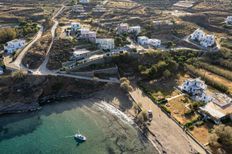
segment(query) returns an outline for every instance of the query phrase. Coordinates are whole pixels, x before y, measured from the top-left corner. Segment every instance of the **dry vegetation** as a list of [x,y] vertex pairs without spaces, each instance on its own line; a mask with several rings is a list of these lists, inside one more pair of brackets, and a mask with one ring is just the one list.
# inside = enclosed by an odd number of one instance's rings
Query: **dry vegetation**
[[39,67],[42,63],[44,59],[48,48],[51,42],[51,33],[49,32],[45,32],[42,37],[31,47],[23,59],[22,63],[26,66],[28,65],[30,69],[35,69]]
[[55,40],[52,47],[50,52],[49,53],[49,60],[47,66],[50,69],[58,69],[62,67],[62,63],[68,61],[72,54],[72,49],[73,51],[74,44],[71,40],[63,39],[57,39],[59,40]]

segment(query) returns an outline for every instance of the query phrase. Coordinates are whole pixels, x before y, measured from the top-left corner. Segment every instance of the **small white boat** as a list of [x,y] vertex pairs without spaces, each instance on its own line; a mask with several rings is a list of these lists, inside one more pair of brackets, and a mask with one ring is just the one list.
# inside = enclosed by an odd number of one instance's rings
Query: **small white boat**
[[76,140],[82,141],[86,141],[88,139],[86,137],[79,133],[77,134],[75,134],[74,137]]

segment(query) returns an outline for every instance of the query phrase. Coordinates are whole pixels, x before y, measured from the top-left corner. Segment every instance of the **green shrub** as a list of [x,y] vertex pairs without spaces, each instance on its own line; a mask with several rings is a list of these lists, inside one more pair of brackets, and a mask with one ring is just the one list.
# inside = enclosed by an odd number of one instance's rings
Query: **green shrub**
[[165,105],[161,105],[161,108],[169,114],[171,114],[171,112]]

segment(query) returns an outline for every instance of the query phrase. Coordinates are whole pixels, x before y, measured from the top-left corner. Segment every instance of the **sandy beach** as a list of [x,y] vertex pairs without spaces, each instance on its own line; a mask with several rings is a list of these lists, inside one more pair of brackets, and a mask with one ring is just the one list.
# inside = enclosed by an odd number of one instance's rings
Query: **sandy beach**
[[[149,99],[139,88],[134,88],[136,89],[132,92],[130,94],[135,101],[142,103],[142,107],[147,110],[150,109],[153,111],[153,119],[148,129],[156,136],[149,134],[149,139],[151,139],[158,149],[160,153],[177,154],[184,154],[199,153],[203,154],[207,152],[201,147],[181,129],[177,124],[164,113],[162,112],[160,108]],[[128,115],[133,115],[134,111],[132,107],[133,104],[127,95],[117,86],[110,85],[106,87],[103,91],[99,92],[96,96],[106,101],[111,103],[118,108]],[[130,117],[133,118],[133,116]]]

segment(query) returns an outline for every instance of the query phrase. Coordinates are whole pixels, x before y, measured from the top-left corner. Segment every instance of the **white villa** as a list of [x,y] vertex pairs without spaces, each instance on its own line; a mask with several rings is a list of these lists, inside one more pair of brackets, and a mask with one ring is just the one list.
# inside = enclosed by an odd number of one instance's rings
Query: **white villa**
[[213,35],[207,35],[200,29],[195,30],[190,36],[190,39],[193,40],[197,41],[199,42],[201,46],[206,47],[206,48],[209,47],[213,46],[215,43],[215,36]]
[[81,28],[81,24],[77,22],[72,22],[71,25],[71,29],[72,31],[76,31],[80,29]]
[[114,43],[114,39],[96,39],[96,44],[98,44],[101,49],[108,50],[114,49],[115,45]]
[[212,100],[212,97],[206,94],[206,92],[205,92],[207,88],[207,86],[204,81],[203,81],[199,78],[195,78],[197,79],[189,79],[184,82],[180,87],[181,90],[189,94],[189,95],[193,96],[193,98],[197,101],[199,101],[208,102]]
[[141,36],[139,37],[138,38],[138,43],[143,46],[149,46],[156,47],[156,48],[161,46],[161,40],[155,39],[149,39],[149,38],[145,36]]
[[215,36],[213,35],[205,35],[204,39],[201,41],[200,42],[201,46],[205,47],[209,47],[214,45],[215,43]]
[[20,39],[17,39],[10,41],[5,44],[4,47],[4,51],[8,53],[9,54],[13,54],[17,50],[24,47],[26,42],[25,41],[25,40]]
[[96,39],[96,32],[92,31],[91,31],[88,29],[81,29],[79,30],[80,34],[78,38],[84,39],[88,39],[89,41],[93,41],[93,43]]
[[80,3],[85,4],[89,3],[91,1],[89,0],[79,0]]
[[226,23],[232,25],[232,16],[228,16],[225,21]]
[[135,33],[137,36],[141,31],[141,27],[139,26],[133,26],[129,27],[128,33],[129,32],[130,33]]

